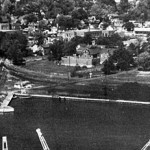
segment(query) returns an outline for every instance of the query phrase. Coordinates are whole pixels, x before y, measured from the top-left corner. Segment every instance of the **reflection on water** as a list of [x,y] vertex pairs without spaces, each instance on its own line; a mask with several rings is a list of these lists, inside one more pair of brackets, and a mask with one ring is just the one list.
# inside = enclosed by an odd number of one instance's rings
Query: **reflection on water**
[[[99,103],[77,102],[60,102],[59,100],[45,99],[15,99],[11,102],[11,106],[15,108],[14,114],[8,114],[0,115],[0,136],[7,136],[9,150],[20,150],[24,149],[29,150],[40,150],[42,149],[36,130],[38,128],[40,128],[51,150],[98,150],[102,149],[113,150],[130,150],[141,149],[146,142],[150,139],[150,111],[149,106],[131,105],[125,105],[109,103]],[[1,141],[0,144],[1,147]]]

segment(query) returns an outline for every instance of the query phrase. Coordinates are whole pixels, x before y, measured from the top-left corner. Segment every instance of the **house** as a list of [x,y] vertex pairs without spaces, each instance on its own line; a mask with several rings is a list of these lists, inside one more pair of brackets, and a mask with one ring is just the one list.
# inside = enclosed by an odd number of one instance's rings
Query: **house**
[[134,44],[135,46],[139,46],[140,44],[140,42],[136,39],[129,39],[131,40],[123,41],[123,44],[127,47],[131,45],[129,44]]
[[0,30],[10,30],[10,28],[9,23],[0,23]]
[[70,66],[74,66],[78,65],[82,67],[85,66],[89,68],[91,68],[93,66],[92,63],[92,59],[94,59],[90,56],[86,54],[81,55],[83,56],[78,56],[75,54],[72,56],[66,56],[61,58],[61,65]]
[[66,31],[64,32],[58,33],[58,37],[59,36],[68,41],[70,41],[74,36],[75,38],[75,32],[72,30],[68,31]]
[[117,29],[122,28],[123,24],[123,20],[117,19],[119,18],[115,18],[110,20],[112,21],[114,27]]
[[150,28],[134,28],[134,32],[137,34],[149,34],[150,32]]
[[62,57],[61,65],[71,66],[75,66],[78,65],[82,67],[85,66],[89,68],[90,68],[96,65],[100,65],[104,63],[104,61],[108,59],[111,54],[112,56],[113,52],[117,49],[113,48],[105,48],[104,46],[98,45],[89,45],[81,44],[77,46],[76,51],[77,53],[72,56],[68,56]]
[[116,49],[117,48],[105,48],[105,47],[101,49],[100,56],[100,64],[103,64],[105,61],[106,60],[110,57],[110,54],[111,56]]
[[94,16],[90,16],[92,17],[88,17],[89,22],[95,22],[96,21],[96,17]]
[[75,66],[78,65],[82,67],[85,66],[89,68],[90,68],[94,65],[100,64],[100,49],[101,51],[100,47],[92,45],[93,46],[84,45],[86,44],[80,44],[82,45],[78,45],[76,49],[77,53],[77,54],[72,55],[74,56],[68,56],[62,57],[61,65],[71,66]]
[[91,34],[92,38],[95,39],[99,38],[100,37],[108,37],[112,36],[115,32],[115,30],[110,26],[109,26],[105,29],[107,30],[97,29],[92,29],[88,31],[84,32],[84,35],[89,34]]

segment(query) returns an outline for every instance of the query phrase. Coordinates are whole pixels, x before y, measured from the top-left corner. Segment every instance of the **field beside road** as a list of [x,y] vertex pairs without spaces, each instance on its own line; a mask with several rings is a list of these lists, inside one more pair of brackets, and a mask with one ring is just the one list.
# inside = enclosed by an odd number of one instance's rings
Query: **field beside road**
[[[41,93],[45,94],[45,90],[47,94],[55,94],[53,93],[60,95],[84,97],[98,98],[119,99],[131,100],[146,101],[150,101],[150,77],[148,71],[147,73],[143,72],[140,72],[135,69],[135,70],[126,71],[117,73],[118,74],[108,75],[106,76],[102,75],[98,77],[94,78],[83,78],[77,79],[77,82],[72,84],[68,82],[67,84],[56,86],[49,85],[49,87],[39,89],[31,90],[31,92],[36,93]],[[68,70],[67,67],[61,66],[56,66],[56,68],[55,69],[55,64],[48,65],[49,62],[45,61],[39,61],[37,65],[37,63],[27,64],[26,68],[35,70],[34,69],[38,67],[40,68],[43,73],[48,67],[50,72],[50,70],[57,73],[64,71],[66,74]]]
[[12,65],[7,67],[10,71],[10,72],[23,79],[29,80],[32,82],[36,81],[40,83],[43,86],[40,88],[35,88],[30,90],[29,89],[30,93],[43,94],[54,94],[68,96],[72,96],[93,98],[118,99],[131,100],[146,101],[150,101],[150,77],[149,72],[140,72],[136,70],[132,70],[123,72],[120,72],[116,74],[106,76],[101,74],[97,77],[87,78],[68,78],[67,73],[68,75],[68,71],[72,71],[73,67],[69,67],[57,65],[54,63],[47,60],[40,60],[36,61],[28,62],[26,66],[22,67],[17,67]]

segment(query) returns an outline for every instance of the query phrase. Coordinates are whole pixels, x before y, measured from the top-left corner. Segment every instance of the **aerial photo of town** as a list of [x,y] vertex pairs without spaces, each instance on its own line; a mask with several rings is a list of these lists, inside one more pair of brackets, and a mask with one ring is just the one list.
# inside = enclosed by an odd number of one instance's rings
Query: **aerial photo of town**
[[0,144],[1,150],[150,150],[150,0],[0,0]]

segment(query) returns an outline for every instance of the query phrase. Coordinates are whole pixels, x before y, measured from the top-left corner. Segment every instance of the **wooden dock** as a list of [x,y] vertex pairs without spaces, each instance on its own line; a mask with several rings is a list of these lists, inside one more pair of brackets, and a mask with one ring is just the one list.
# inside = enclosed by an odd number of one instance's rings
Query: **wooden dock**
[[13,97],[14,93],[15,92],[10,91],[9,90],[7,95],[1,104],[1,107],[5,107],[8,106]]

